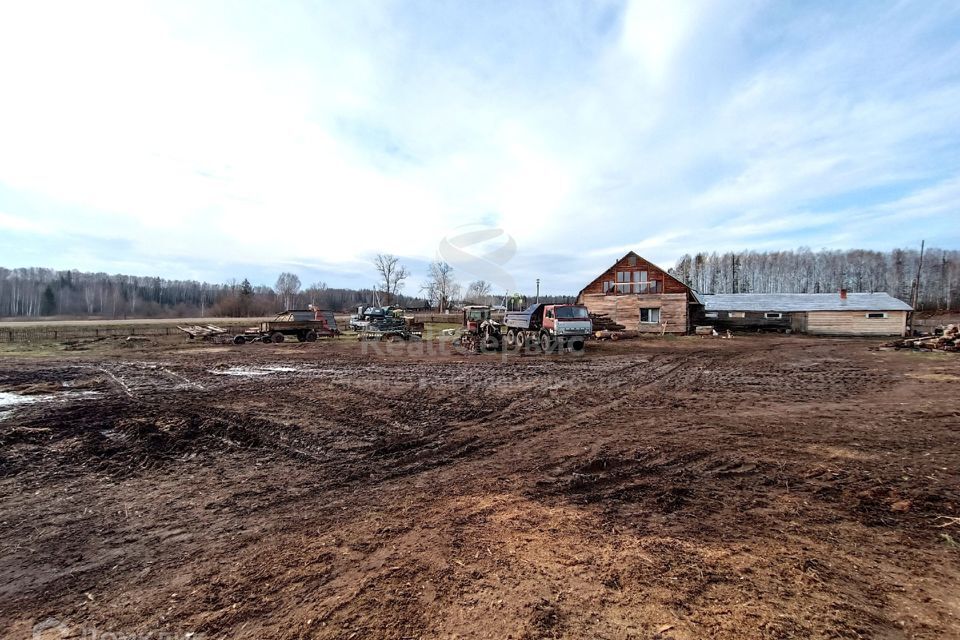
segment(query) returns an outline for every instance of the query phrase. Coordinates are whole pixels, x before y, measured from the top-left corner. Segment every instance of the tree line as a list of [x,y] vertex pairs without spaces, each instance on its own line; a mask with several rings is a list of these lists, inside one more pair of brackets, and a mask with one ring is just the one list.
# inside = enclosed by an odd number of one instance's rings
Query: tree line
[[[919,249],[894,249],[888,252],[865,250],[827,250],[813,251],[807,247],[795,250],[759,252],[700,253],[682,256],[668,272],[696,290],[705,293],[828,293],[846,289],[851,292],[885,292],[910,304],[915,297],[917,310],[960,309],[960,251],[928,248],[923,251],[922,266]],[[919,289],[915,289],[919,270]]]
[[[376,287],[357,289],[329,287],[322,281],[302,287],[299,277],[291,273],[282,273],[274,286],[252,285],[247,279],[217,284],[197,281],[40,268],[24,268],[10,269],[0,267],[0,316],[9,318],[62,316],[67,317],[141,318],[184,317],[254,317],[271,315],[287,308],[305,308],[310,305],[342,312],[355,311],[358,306],[375,304],[383,295]],[[394,303],[403,306],[424,306],[428,303],[422,298],[405,296],[398,293],[393,296]]]
[[[406,295],[403,291],[411,273],[396,255],[378,254],[371,264],[379,279],[371,287],[358,289],[329,287],[322,280],[304,287],[298,275],[288,272],[281,273],[273,286],[253,285],[246,279],[218,284],[197,281],[38,268],[0,269],[0,318],[43,317],[161,318],[228,317],[253,317],[268,316],[285,309],[304,308],[310,305],[343,313],[356,311],[358,307],[394,305],[415,310],[434,310],[442,314],[459,303],[504,304],[503,296],[493,295],[490,284],[482,280],[471,281],[465,288],[458,280],[451,264],[436,260],[429,265],[427,277],[415,295]],[[513,309],[530,302],[527,297],[514,293],[505,302]]]

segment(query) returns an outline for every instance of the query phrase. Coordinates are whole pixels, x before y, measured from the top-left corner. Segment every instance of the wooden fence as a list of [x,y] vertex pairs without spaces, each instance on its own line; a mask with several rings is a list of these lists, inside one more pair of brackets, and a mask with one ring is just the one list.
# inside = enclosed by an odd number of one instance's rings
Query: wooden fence
[[[67,340],[134,336],[153,337],[186,335],[177,328],[177,323],[174,321],[169,324],[113,324],[105,323],[101,326],[77,325],[26,326],[21,328],[12,326],[0,327],[0,343],[53,342]],[[459,324],[461,319],[460,314],[416,314],[416,321],[427,323],[450,323]],[[216,325],[226,329],[229,334],[238,333],[256,324],[256,320],[245,319],[241,321],[226,323],[217,321]],[[335,317],[341,330],[348,330],[349,315],[339,315]]]
[[[135,336],[154,337],[177,335],[186,336],[174,325],[134,325],[128,326],[117,325],[113,326],[93,327],[86,326],[30,327],[19,328],[5,327],[0,328],[0,343],[19,343],[56,341],[80,339]],[[239,332],[250,325],[245,323],[241,325],[221,325],[230,332]]]

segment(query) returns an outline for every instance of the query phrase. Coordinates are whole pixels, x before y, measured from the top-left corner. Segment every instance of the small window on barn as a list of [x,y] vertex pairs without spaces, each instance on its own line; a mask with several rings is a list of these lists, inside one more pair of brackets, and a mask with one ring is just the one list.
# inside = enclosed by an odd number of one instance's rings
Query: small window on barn
[[732,312],[728,312],[728,317],[731,318],[744,318],[745,316],[745,312],[739,311],[730,311]]
[[871,319],[883,319],[888,317],[886,312],[866,312],[866,318]]
[[649,323],[656,324],[660,323],[660,308],[640,308],[640,323]]
[[637,264],[637,257],[635,256],[630,256],[628,259],[628,265],[631,267],[635,267]]
[[712,312],[706,312],[705,315],[706,318],[718,318],[718,312],[714,311]]
[[769,312],[765,313],[765,318],[770,319],[778,319],[782,318],[782,313],[778,312]]

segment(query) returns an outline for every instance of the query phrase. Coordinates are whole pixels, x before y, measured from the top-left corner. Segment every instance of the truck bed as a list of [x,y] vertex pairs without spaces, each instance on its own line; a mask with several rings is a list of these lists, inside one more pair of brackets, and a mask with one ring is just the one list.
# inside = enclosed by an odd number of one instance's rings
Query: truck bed
[[258,330],[262,333],[300,331],[314,330],[315,331],[325,330],[325,322],[321,320],[314,320],[310,321],[269,321],[261,322]]

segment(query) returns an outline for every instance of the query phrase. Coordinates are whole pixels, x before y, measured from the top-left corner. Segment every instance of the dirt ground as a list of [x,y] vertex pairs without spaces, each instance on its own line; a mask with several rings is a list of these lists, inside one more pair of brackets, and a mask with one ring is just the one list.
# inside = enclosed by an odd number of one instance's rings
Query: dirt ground
[[960,638],[960,359],[955,354],[879,351],[877,341],[752,335],[729,340],[685,338],[590,344],[585,355],[460,355],[439,342],[371,346],[344,339],[308,344],[216,346],[175,341],[85,340],[0,354],[0,624],[5,637],[198,638]]

